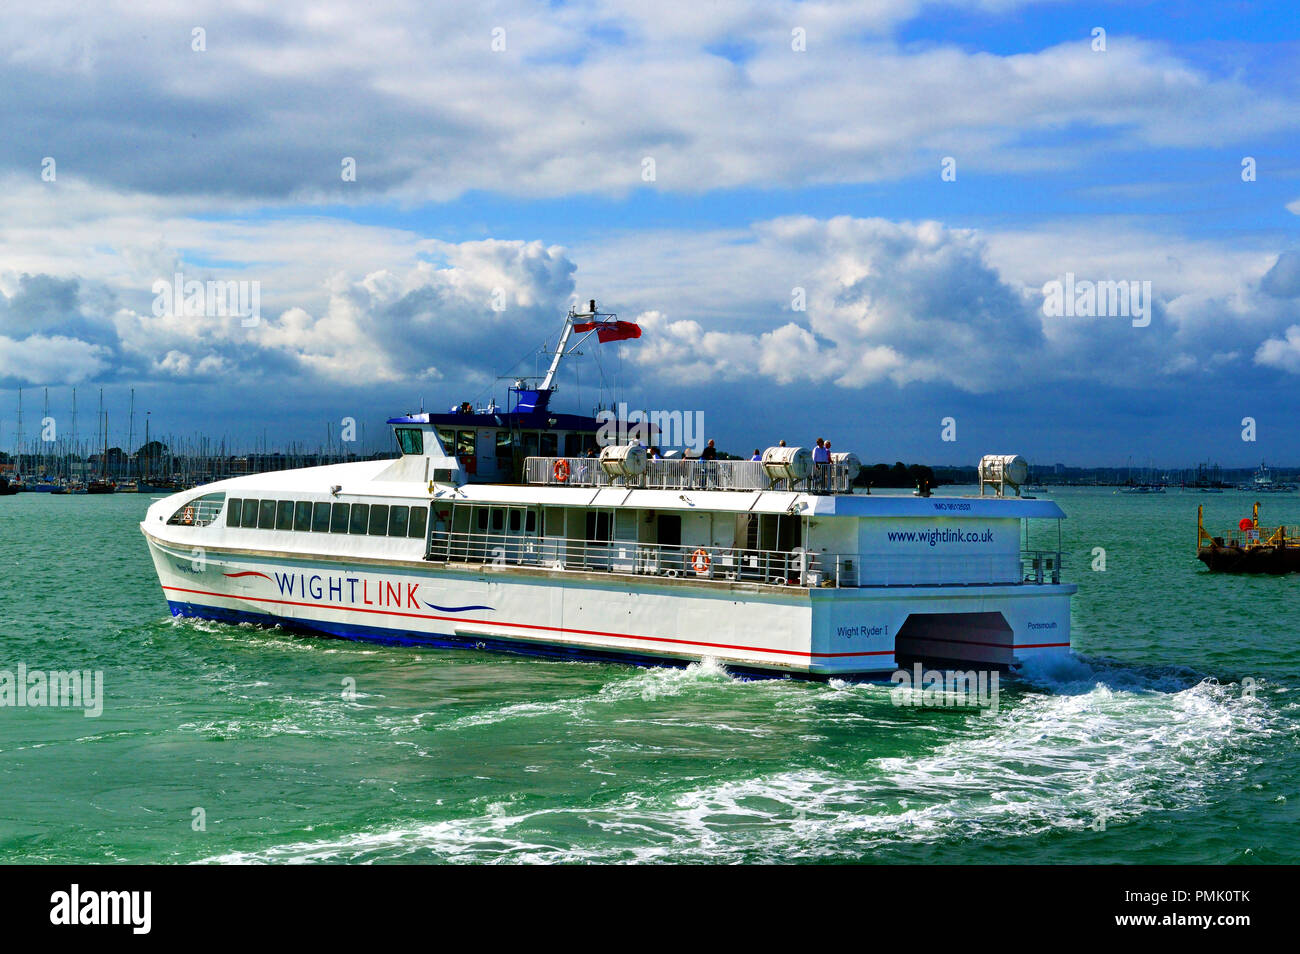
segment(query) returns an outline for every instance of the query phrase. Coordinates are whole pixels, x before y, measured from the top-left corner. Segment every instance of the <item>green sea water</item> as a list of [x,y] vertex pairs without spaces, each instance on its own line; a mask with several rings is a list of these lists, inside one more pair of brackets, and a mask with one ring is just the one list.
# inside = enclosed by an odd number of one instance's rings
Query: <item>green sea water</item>
[[[673,670],[545,661],[467,651],[396,648],[293,636],[277,630],[170,619],[137,525],[151,498],[26,495],[0,499],[0,670],[102,670],[103,714],[92,719],[73,709],[0,707],[0,862],[867,862],[1300,863],[1300,637],[1294,617],[1300,578],[1210,576],[1195,559],[1195,510],[1203,502],[1211,529],[1232,527],[1250,508],[1246,494],[1123,496],[1102,488],[1054,493],[1065,509],[1066,578],[1080,584],[1073,611],[1074,660],[1004,680],[998,712],[895,706],[889,685],[736,680],[715,664]],[[1263,523],[1300,523],[1300,495],[1266,497]],[[1093,569],[1096,547],[1105,548],[1105,570]]]

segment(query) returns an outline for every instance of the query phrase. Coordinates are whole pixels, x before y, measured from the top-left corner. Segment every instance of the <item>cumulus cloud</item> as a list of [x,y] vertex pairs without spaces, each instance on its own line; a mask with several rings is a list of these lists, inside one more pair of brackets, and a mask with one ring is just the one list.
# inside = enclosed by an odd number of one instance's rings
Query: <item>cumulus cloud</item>
[[34,334],[18,340],[0,334],[0,379],[20,383],[38,383],[74,384],[93,378],[109,367],[112,356],[107,348],[66,336]]
[[1291,325],[1282,337],[1269,338],[1260,345],[1255,354],[1256,363],[1295,374],[1300,374],[1300,325]]
[[[97,375],[174,380],[219,379],[248,384],[269,377],[284,382],[375,383],[438,379],[450,374],[460,380],[489,376],[503,363],[499,345],[509,341],[509,359],[517,357],[517,348],[539,342],[554,329],[572,294],[574,265],[563,249],[536,242],[488,240],[462,243],[419,243],[421,253],[436,254],[441,262],[414,261],[404,270],[380,270],[354,277],[342,272],[318,276],[318,287],[309,298],[248,326],[236,316],[125,306],[111,288],[47,275],[25,275],[0,282],[0,331],[8,334],[0,351],[0,376],[28,384],[74,383]],[[490,352],[497,352],[496,361],[483,361]]]

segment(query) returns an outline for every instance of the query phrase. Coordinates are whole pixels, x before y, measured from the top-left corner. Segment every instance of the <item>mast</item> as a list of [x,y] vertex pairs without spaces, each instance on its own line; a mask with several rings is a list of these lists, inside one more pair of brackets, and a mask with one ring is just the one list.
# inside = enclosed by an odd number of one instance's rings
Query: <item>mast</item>
[[132,454],[134,418],[134,388],[130,388],[130,405],[128,435],[128,444],[126,449],[127,461],[127,480],[132,477],[132,464],[133,456]]
[[553,390],[555,377],[562,359],[566,353],[566,348],[574,330],[574,319],[579,317],[593,320],[600,316],[595,299],[589,301],[587,311],[581,313],[573,306],[566,317],[565,326],[548,370],[538,391],[548,392]]

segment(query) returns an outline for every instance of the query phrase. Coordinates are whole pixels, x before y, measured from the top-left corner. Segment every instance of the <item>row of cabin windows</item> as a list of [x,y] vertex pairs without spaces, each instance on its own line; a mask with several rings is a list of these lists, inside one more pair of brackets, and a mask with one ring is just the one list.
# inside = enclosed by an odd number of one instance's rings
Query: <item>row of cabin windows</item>
[[[451,529],[455,534],[535,535],[541,523],[541,536],[603,543],[640,540],[666,546],[683,546],[683,520],[681,514],[631,509],[602,509],[544,507],[541,512],[529,508],[460,503],[452,506]],[[733,545],[740,549],[789,552],[803,545],[803,519],[800,515],[743,513],[732,515],[717,514],[715,519],[734,520]],[[712,528],[704,527],[695,531],[713,539]]]
[[270,499],[230,499],[227,506],[226,526],[234,527],[377,536],[423,538],[427,527],[428,510],[419,506],[274,500]]

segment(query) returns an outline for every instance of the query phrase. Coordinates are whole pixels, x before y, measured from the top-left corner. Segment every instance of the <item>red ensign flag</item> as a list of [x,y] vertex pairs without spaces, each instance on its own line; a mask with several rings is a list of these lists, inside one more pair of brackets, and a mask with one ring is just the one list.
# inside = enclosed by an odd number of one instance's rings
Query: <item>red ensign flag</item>
[[637,338],[641,337],[641,330],[637,324],[620,320],[611,322],[591,322],[575,323],[573,327],[576,332],[583,333],[596,330],[599,341],[603,343]]

